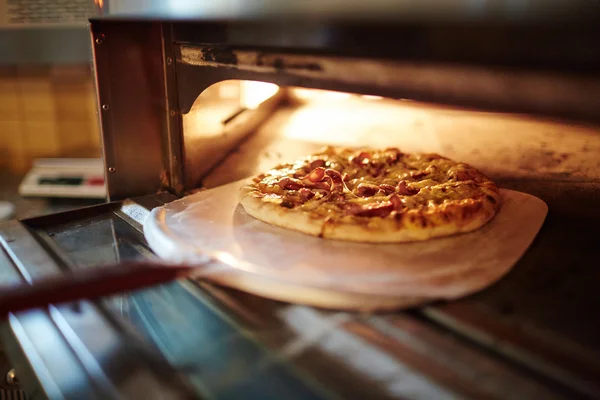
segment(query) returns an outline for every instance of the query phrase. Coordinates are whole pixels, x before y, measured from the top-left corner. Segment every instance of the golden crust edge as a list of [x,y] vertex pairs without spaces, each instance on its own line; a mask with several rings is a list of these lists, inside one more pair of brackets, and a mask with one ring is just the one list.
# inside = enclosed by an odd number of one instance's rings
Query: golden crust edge
[[323,220],[312,218],[306,212],[298,210],[284,208],[277,204],[265,202],[262,198],[254,193],[256,191],[249,185],[244,185],[240,191],[240,197],[239,201],[248,215],[263,222],[276,226],[315,236],[320,236],[323,224]]
[[[401,226],[396,220],[386,219],[380,219],[376,221],[376,226],[371,227],[367,224],[340,223],[330,224],[323,220],[316,218],[311,218],[305,211],[283,208],[279,204],[264,202],[253,184],[245,184],[240,188],[239,200],[247,214],[259,220],[275,226],[327,239],[369,243],[401,243],[421,241],[475,231],[483,226],[493,219],[501,205],[501,197],[495,184],[488,193],[496,202],[492,202],[487,196],[474,200],[472,204],[481,203],[477,211],[466,218],[460,219],[461,223],[456,223],[457,218],[441,225],[420,227],[407,225],[407,214],[403,217]],[[423,213],[416,211],[412,212],[422,215],[416,218],[427,220],[426,225],[435,217],[439,217],[442,211],[438,209],[437,212]]]

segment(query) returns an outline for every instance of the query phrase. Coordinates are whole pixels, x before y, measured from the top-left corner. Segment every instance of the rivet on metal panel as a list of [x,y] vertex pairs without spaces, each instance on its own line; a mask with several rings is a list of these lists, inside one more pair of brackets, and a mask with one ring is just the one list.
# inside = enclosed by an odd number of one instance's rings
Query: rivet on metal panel
[[19,384],[19,381],[17,377],[14,369],[12,369],[7,373],[6,380],[7,384],[13,386],[15,386]]
[[106,111],[109,110],[109,105],[107,104],[103,104],[102,106],[102,110]]
[[108,170],[109,172],[114,173],[116,170],[116,168],[114,167],[109,167]]
[[99,45],[103,43],[105,38],[105,35],[103,34],[98,34],[97,38],[95,39],[95,43]]
[[170,116],[171,116],[173,117],[177,115],[177,111],[172,109],[170,111]]
[[171,57],[167,57],[166,59],[167,65],[171,65],[173,60],[172,59]]

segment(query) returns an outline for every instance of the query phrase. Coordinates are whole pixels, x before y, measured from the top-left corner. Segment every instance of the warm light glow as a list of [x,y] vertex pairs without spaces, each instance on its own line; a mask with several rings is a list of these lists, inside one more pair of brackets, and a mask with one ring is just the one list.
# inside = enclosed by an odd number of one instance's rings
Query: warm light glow
[[291,92],[292,90],[294,96],[299,99],[302,100],[309,100],[313,99],[316,95],[315,96],[316,91],[311,89],[295,88],[291,89]]
[[384,98],[380,96],[368,95],[363,95],[362,98],[366,100],[380,100]]
[[293,93],[295,97],[301,100],[308,101],[331,101],[347,99],[354,95],[348,93],[329,91],[314,89],[294,88]]
[[391,101],[374,101],[365,99],[359,95],[353,95],[349,98],[341,101],[322,101],[321,92],[317,95],[318,100],[307,101],[299,106],[294,107],[278,127],[279,132],[288,140],[301,146],[301,142],[316,145],[356,146],[358,144],[377,148],[381,147],[400,146],[407,151],[421,152],[428,148],[439,149],[437,135],[437,131],[421,121],[427,121],[431,119],[427,110],[416,107],[410,107]]
[[224,81],[215,85],[218,89],[218,95],[219,99],[239,99],[240,95],[241,87],[243,83],[241,83],[238,81]]
[[278,92],[279,88],[277,85],[269,83],[250,81],[244,81],[241,85],[241,94],[240,98],[241,106],[250,109],[256,109],[261,104],[273,96]]
[[104,0],[94,0],[95,4],[100,8],[102,9],[104,5]]
[[335,92],[331,91],[333,92],[325,92],[322,94],[322,98],[328,100],[338,100],[350,98],[353,94],[339,92]]

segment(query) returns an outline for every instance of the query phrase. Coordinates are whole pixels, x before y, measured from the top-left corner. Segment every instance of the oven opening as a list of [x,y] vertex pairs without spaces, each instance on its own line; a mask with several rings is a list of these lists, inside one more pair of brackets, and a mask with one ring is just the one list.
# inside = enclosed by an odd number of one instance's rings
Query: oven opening
[[397,147],[406,152],[433,152],[474,166],[492,178],[512,187],[514,182],[555,180],[562,181],[600,180],[600,166],[595,149],[600,149],[600,137],[596,128],[514,114],[482,112],[377,96],[292,87],[281,87],[265,82],[230,80],[215,84],[200,94],[189,113],[183,116],[183,139],[185,158],[186,189],[211,188],[259,174],[281,163],[305,156],[327,145],[355,147]]

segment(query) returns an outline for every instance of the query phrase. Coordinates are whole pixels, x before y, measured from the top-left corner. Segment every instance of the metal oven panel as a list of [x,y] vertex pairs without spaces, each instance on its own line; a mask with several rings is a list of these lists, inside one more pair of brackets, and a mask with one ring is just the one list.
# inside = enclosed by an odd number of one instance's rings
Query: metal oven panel
[[[92,34],[109,197],[116,200],[151,193],[164,188],[178,194],[190,189],[248,133],[243,131],[223,132],[236,138],[194,146],[193,154],[185,142],[184,120],[198,97],[213,84],[230,79],[257,80],[281,85],[327,89],[403,98],[497,111],[521,112],[598,123],[600,58],[595,50],[600,34],[591,3],[589,14],[581,7],[566,23],[553,13],[537,21],[533,9],[524,11],[521,19],[505,24],[493,13],[470,20],[465,4],[460,4],[449,20],[463,25],[462,29],[424,13],[422,23],[407,22],[408,14],[389,15],[377,24],[362,20],[350,9],[347,16],[329,19],[311,18],[294,18],[284,25],[273,21],[272,16],[258,14],[253,22],[237,20],[226,23],[200,17],[195,23],[172,20],[168,15],[162,23],[151,19],[119,17],[92,21]],[[402,45],[389,46],[389,37],[403,38]]]
[[108,197],[117,200],[126,197],[158,192],[162,187],[176,186],[180,165],[173,161],[180,150],[171,148],[170,144],[177,141],[177,136],[170,141],[171,125],[170,105],[166,99],[165,68],[166,64],[162,42],[163,33],[161,24],[151,23],[141,23],[133,28],[123,23],[111,24],[110,32],[97,25],[92,26],[92,40],[100,120],[102,132],[102,150],[105,163]]
[[[277,367],[278,361],[267,354],[266,350],[240,332],[197,286],[183,282],[94,302],[79,302],[13,315],[3,327],[4,338],[12,357],[18,364],[28,388],[35,387],[40,395],[50,398],[151,398],[196,398],[220,391],[222,395],[234,397],[253,389],[258,398],[323,398],[318,389],[306,384],[298,374],[286,367]],[[96,267],[119,260],[151,257],[134,216],[143,216],[145,210],[162,203],[169,196],[154,196],[149,198],[97,207],[8,225],[2,231],[2,239],[11,245],[8,249],[12,257],[22,259],[27,266],[20,265],[19,272],[32,280],[44,273],[59,273],[60,269]],[[273,387],[258,386],[248,379],[254,374],[279,380],[281,385]],[[13,279],[19,279],[13,263],[2,264],[3,274],[9,274],[13,266]],[[266,363],[252,372],[252,364],[261,357]],[[36,260],[47,269],[40,271],[29,261]],[[223,353],[226,349],[232,353],[228,358]],[[30,255],[29,259],[22,253],[24,249]],[[43,337],[35,332],[44,332]]]
[[[566,398],[573,394],[565,385],[549,382],[541,374],[529,372],[517,363],[500,358],[489,358],[478,345],[453,335],[436,323],[423,318],[435,308],[418,313],[364,316],[341,312],[325,312],[302,306],[284,304],[188,281],[182,281],[99,301],[60,305],[13,315],[2,328],[4,340],[26,383],[46,398],[138,398],[143,391],[145,398],[328,398],[383,398],[410,397],[433,398]],[[3,225],[1,234],[8,261],[2,265],[2,273],[16,280],[71,268],[91,268],[120,259],[151,257],[141,235],[138,217],[143,218],[144,211],[168,199],[169,195],[160,195]],[[14,265],[20,259],[26,264]]]

